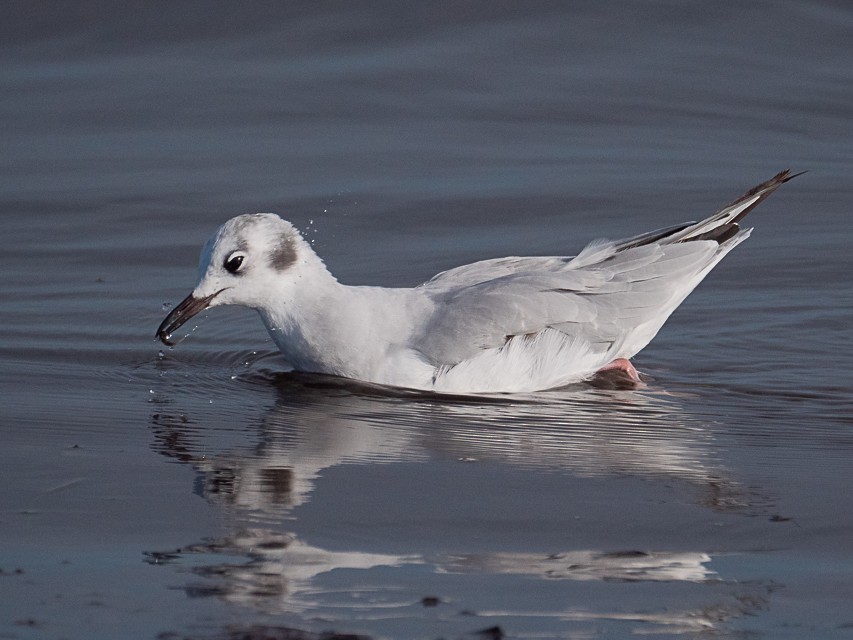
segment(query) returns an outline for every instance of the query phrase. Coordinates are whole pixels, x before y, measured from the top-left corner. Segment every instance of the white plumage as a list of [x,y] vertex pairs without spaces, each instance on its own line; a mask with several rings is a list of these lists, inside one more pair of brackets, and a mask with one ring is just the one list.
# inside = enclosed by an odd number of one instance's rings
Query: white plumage
[[611,363],[627,361],[649,343],[672,312],[726,254],[748,237],[752,229],[741,229],[738,222],[762,200],[793,176],[785,170],[702,222],[684,224],[616,242],[594,241],[574,257],[512,257],[487,260],[445,271],[418,287],[398,289],[341,285],[292,225],[273,214],[241,215],[226,222],[202,250],[198,284],[161,324],[156,335],[166,344],[173,331],[203,308],[234,303],[257,309],[276,344],[294,368],[387,385],[451,393],[523,392],[553,388],[588,379]]

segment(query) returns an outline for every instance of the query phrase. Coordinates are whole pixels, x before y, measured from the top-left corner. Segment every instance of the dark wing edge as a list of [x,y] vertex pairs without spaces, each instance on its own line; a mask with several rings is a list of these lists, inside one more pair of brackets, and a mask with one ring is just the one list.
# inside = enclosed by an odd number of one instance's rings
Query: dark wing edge
[[768,180],[757,185],[725,207],[713,215],[699,222],[689,222],[632,237],[617,243],[616,248],[617,252],[657,242],[664,244],[704,240],[712,240],[722,244],[739,233],[740,229],[739,222],[760,203],[768,197],[781,185],[807,172],[792,174],[789,169],[780,172]]

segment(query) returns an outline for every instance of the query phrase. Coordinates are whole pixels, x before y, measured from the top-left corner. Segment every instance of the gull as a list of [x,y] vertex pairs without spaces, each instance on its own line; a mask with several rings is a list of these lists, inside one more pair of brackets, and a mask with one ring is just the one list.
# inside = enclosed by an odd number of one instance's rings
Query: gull
[[257,310],[277,347],[295,370],[343,377],[369,383],[442,393],[461,394],[534,392],[590,380],[605,372],[615,372],[638,384],[641,379],[630,360],[653,339],[669,316],[727,253],[748,238],[753,228],[742,228],[740,222],[752,209],[793,176],[787,169],[757,186],[715,214],[699,222],[684,223],[617,241],[594,240],[574,257],[541,256],[489,259],[450,269],[411,289],[342,285],[292,224],[271,213],[243,214],[225,222],[202,249],[197,283],[191,294],[170,311],[157,330],[156,337],[171,347],[170,335],[201,310],[222,305],[242,305]]

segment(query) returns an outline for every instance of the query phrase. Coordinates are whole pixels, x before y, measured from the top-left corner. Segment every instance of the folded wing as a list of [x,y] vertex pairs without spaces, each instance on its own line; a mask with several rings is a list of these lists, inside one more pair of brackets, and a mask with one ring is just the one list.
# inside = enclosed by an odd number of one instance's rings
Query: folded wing
[[558,330],[592,353],[602,365],[618,357],[631,358],[653,338],[670,314],[729,251],[748,237],[751,229],[741,229],[739,221],[779,186],[793,177],[787,170],[756,187],[720,211],[699,223],[686,223],[616,242],[594,241],[575,258],[547,257],[504,258],[476,263],[441,273],[423,286],[442,311],[429,320],[419,341],[423,357],[437,366],[458,364],[488,349],[501,348],[517,336],[533,336],[546,330]]

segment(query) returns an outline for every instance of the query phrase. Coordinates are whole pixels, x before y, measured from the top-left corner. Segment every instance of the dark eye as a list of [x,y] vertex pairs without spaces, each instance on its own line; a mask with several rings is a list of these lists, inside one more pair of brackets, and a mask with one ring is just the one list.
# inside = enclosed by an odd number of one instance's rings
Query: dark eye
[[243,262],[244,258],[243,254],[233,254],[226,259],[223,266],[228,273],[236,274],[240,268]]

